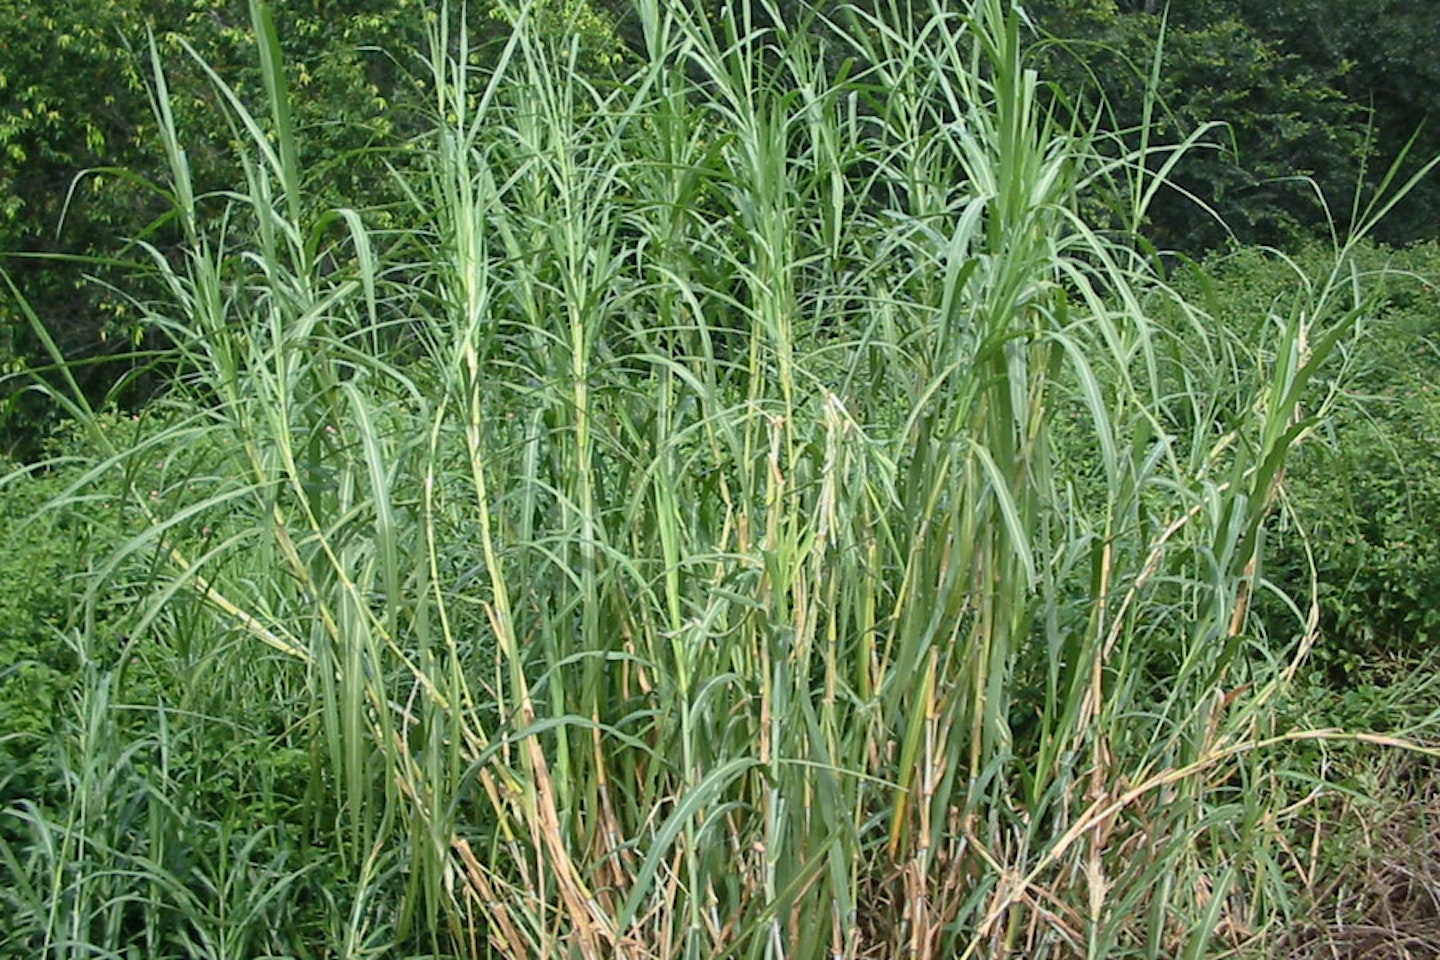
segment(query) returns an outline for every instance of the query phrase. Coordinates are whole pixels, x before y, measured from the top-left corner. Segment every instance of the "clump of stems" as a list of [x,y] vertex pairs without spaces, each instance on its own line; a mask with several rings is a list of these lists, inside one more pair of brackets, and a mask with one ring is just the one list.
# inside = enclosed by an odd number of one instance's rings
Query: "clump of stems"
[[[515,957],[1193,956],[1261,934],[1280,906],[1270,873],[1279,788],[1264,768],[1279,695],[1303,655],[1310,624],[1268,639],[1248,614],[1286,455],[1324,410],[1313,375],[1362,313],[1340,247],[1333,274],[1298,282],[1293,302],[1261,305],[1249,329],[1226,329],[1174,293],[1133,239],[1086,220],[1096,190],[1132,199],[1123,222],[1142,222],[1153,158],[1059,111],[1027,59],[1027,20],[1008,0],[854,6],[790,21],[763,3],[705,9],[639,0],[646,56],[602,83],[580,68],[583,50],[518,7],[507,40],[475,57],[463,25],[447,11],[436,17],[425,77],[434,115],[395,177],[407,204],[382,232],[368,209],[314,209],[269,14],[252,3],[269,106],[258,112],[212,75],[243,148],[246,182],[218,198],[196,195],[157,56],[153,73],[184,257],[151,252],[167,298],[145,308],[175,344],[175,381],[142,441],[118,444],[96,424],[97,477],[124,474],[144,520],[96,575],[93,593],[141,560],[154,565],[131,635],[164,651],[197,648],[233,710],[271,717],[309,752],[315,785],[302,816],[347,882],[334,937],[356,951],[380,935],[444,952]],[[155,502],[135,465],[193,451],[205,462],[177,498]]]

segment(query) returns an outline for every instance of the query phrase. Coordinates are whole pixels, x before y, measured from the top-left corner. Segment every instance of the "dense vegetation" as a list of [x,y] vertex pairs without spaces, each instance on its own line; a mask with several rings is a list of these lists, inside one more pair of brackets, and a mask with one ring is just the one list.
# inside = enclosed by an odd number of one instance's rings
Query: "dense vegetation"
[[[70,39],[42,60],[20,3],[0,44],[0,82],[25,105],[5,131],[3,247],[64,256],[8,260],[7,439],[18,460],[0,480],[0,512],[10,523],[0,577],[0,957],[538,956],[701,957],[1332,955],[1372,899],[1317,879],[1365,865],[1348,837],[1380,821],[1353,799],[1382,786],[1407,803],[1433,783],[1418,757],[1434,738],[1432,670],[1411,671],[1437,626],[1436,246],[1378,247],[1372,239],[1423,239],[1401,201],[1431,188],[1404,146],[1434,87],[1377,104],[1371,146],[1355,111],[1367,88],[1301,27],[1339,13],[1318,0],[1281,19],[1240,0],[1166,18],[1109,1],[957,4],[543,6],[426,14],[423,4],[165,4],[90,0],[42,25]],[[1380,812],[1395,845],[1415,843],[1390,807]],[[1322,907],[1338,929],[1305,926]]]
[[[1192,151],[1146,208],[1144,234],[1155,245],[1196,256],[1234,241],[1290,246],[1307,240],[1328,243],[1332,222],[1352,228],[1349,198],[1358,183],[1374,190],[1410,144],[1402,179],[1440,150],[1437,18],[1425,3],[1384,0],[1213,0],[1174,6],[1143,0],[1035,0],[1025,6],[1037,29],[1064,42],[1031,50],[1035,63],[1069,107],[1095,112],[1104,129],[1116,133],[1145,129],[1152,143],[1173,144],[1196,134],[1205,147]],[[228,189],[241,177],[232,148],[235,132],[215,114],[220,105],[197,56],[249,102],[263,90],[245,0],[82,0],[40,8],[27,0],[0,0],[0,99],[8,107],[0,131],[0,246],[8,275],[43,315],[90,397],[136,405],[164,378],[122,376],[137,367],[131,351],[164,346],[128,298],[137,293],[133,273],[120,284],[111,260],[144,238],[167,250],[182,242],[153,183],[164,178],[164,153],[148,90],[147,31],[153,31],[169,71],[175,120],[185,132],[188,164],[201,191]],[[418,134],[433,93],[410,51],[423,48],[427,5],[419,0],[288,0],[275,6],[282,59],[294,95],[295,133],[316,176],[316,201],[378,210],[393,197],[386,166],[408,162],[394,148]],[[620,58],[647,56],[641,19],[625,0],[577,1],[536,7],[546,30],[583,37],[584,69],[597,82]],[[29,459],[56,422],[56,408],[11,382],[0,397],[0,450]],[[50,362],[14,297],[0,285],[0,373],[41,369]],[[1435,238],[1440,189],[1432,178],[1416,185],[1412,201],[1375,226],[1375,236],[1393,245]],[[504,34],[508,17],[498,6],[471,2],[468,23],[476,45]],[[778,0],[775,15],[798,24],[808,5]],[[1125,204],[1097,194],[1088,213]],[[1152,76],[1152,53],[1163,34],[1165,59]],[[832,52],[831,71],[843,68],[844,53]]]

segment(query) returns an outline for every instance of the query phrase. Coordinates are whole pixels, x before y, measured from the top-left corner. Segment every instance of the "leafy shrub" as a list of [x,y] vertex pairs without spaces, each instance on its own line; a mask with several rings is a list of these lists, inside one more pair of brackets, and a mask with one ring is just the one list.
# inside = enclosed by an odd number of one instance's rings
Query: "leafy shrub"
[[[1363,248],[1356,265],[1361,272],[1379,272],[1375,316],[1352,346],[1347,372],[1330,385],[1339,389],[1332,415],[1288,467],[1286,489],[1294,521],[1275,530],[1268,576],[1294,598],[1306,596],[1309,586],[1308,542],[1317,572],[1322,634],[1315,660],[1338,680],[1362,659],[1422,652],[1440,636],[1440,482],[1440,321],[1440,247],[1429,243],[1399,252],[1379,247]],[[1278,295],[1293,272],[1284,262],[1252,251],[1227,258],[1213,271],[1212,292],[1218,314],[1229,322]],[[1294,631],[1294,622],[1273,603],[1268,606],[1271,630]],[[1315,263],[1320,254],[1301,254],[1300,263]]]
[[20,477],[0,487],[0,520],[11,532],[0,555],[0,769],[13,773],[0,784],[0,799],[19,786],[12,775],[22,768],[51,730],[55,703],[66,687],[76,665],[73,652],[64,640],[63,629],[74,603],[71,575],[77,572],[78,540],[57,518],[38,522],[31,519],[40,504],[60,491],[61,477],[43,474]]

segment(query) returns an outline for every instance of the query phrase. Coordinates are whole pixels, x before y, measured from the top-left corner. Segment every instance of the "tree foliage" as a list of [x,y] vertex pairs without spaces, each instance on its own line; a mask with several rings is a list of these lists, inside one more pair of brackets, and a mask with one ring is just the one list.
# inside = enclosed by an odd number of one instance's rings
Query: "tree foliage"
[[[1371,165],[1371,180],[1397,161],[1414,137],[1404,169],[1407,173],[1440,152],[1440,23],[1434,5],[1424,0],[1290,0],[1284,3],[1229,0],[1247,24],[1315,70],[1330,72],[1332,84],[1372,122],[1376,149]],[[1393,244],[1440,237],[1440,223],[1433,214],[1440,202],[1440,179],[1431,176],[1413,195],[1413,202],[1394,212],[1377,236]]]
[[1231,241],[1291,245],[1326,227],[1326,215],[1315,188],[1331,198],[1348,198],[1358,177],[1365,146],[1360,113],[1336,85],[1337,70],[1293,53],[1284,43],[1260,32],[1233,5],[1207,4],[1203,12],[1177,5],[1171,17],[1160,3],[1107,0],[1040,0],[1027,6],[1039,27],[1055,39],[1046,65],[1061,92],[1072,101],[1090,102],[1103,125],[1135,144],[1128,132],[1140,127],[1147,111],[1153,112],[1152,146],[1162,148],[1151,161],[1158,167],[1168,155],[1162,150],[1195,136],[1201,145],[1175,169],[1170,186],[1151,207],[1146,233],[1155,244],[1193,254]]
[[[68,358],[90,361],[87,385],[97,393],[138,361],[128,353],[140,344],[132,305],[104,285],[110,274],[103,262],[139,238],[166,252],[175,246],[166,218],[165,156],[150,98],[154,80],[150,41],[163,66],[178,127],[186,133],[189,165],[201,190],[215,190],[242,180],[229,146],[239,132],[216,123],[225,83],[241,100],[254,101],[262,92],[247,0],[84,0],[40,8],[26,0],[0,0],[0,205],[0,262]],[[297,136],[326,187],[318,193],[323,203],[372,203],[386,182],[386,160],[374,146],[403,140],[403,126],[425,103],[423,86],[404,53],[422,47],[430,4],[424,0],[293,0],[275,6],[278,31],[295,105]],[[0,373],[13,374],[49,363],[18,301],[0,284]],[[46,412],[13,385],[1,394],[0,426],[10,447],[37,439]]]

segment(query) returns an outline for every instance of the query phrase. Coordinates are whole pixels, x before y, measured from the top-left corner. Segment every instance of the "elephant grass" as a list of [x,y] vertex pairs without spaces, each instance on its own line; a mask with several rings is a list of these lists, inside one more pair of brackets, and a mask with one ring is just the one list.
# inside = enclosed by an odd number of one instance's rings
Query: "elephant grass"
[[[639,0],[646,57],[601,80],[581,69],[581,47],[517,7],[504,43],[474,51],[461,20],[441,12],[421,71],[434,111],[395,169],[403,210],[315,209],[274,28],[263,5],[252,5],[267,107],[257,112],[212,73],[247,179],[219,195],[193,184],[158,56],[152,60],[183,258],[152,248],[148,269],[166,294],[141,306],[174,344],[175,378],[143,440],[119,441],[76,399],[99,452],[89,478],[122,476],[143,523],[92,576],[93,598],[145,557],[156,572],[138,599],[131,636],[163,658],[192,647],[206,667],[174,693],[212,723],[268,716],[308,753],[317,784],[292,811],[334,856],[333,947],[352,954],[385,942],[438,953],[516,957],[1204,956],[1261,942],[1290,909],[1281,825],[1293,796],[1268,759],[1287,739],[1276,710],[1314,635],[1301,597],[1292,636],[1266,636],[1249,612],[1287,454],[1324,414],[1329,381],[1316,376],[1367,309],[1340,242],[1332,273],[1298,278],[1291,300],[1260,305],[1251,324],[1222,325],[1173,290],[1131,233],[1088,220],[1096,195],[1131,198],[1116,223],[1139,225],[1172,155],[1064,116],[1027,60],[1027,20],[1004,0],[841,8],[794,23],[756,6],[706,12]],[[221,921],[160,884],[154,901],[193,933]],[[200,463],[167,497],[151,495],[142,460]]]

